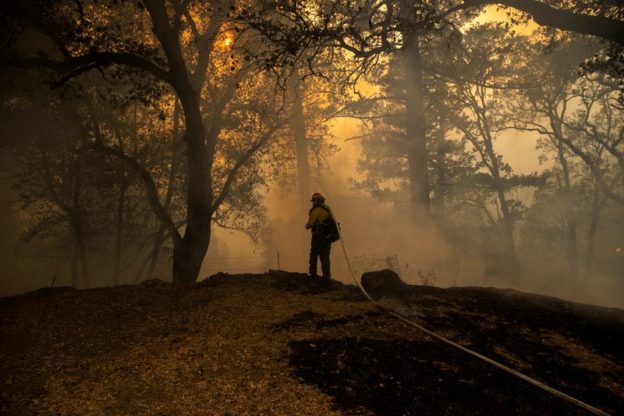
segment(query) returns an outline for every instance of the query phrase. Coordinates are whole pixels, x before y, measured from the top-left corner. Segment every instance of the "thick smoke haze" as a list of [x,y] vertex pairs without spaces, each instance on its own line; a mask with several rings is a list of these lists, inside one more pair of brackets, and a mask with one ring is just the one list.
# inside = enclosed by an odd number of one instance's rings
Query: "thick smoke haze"
[[0,177],[0,194],[2,198],[0,201],[0,230],[2,230],[0,240],[0,261],[3,265],[3,276],[0,282],[0,290],[3,295],[17,293],[29,287],[20,283],[21,278],[16,260],[16,247],[19,236],[19,226],[11,201],[12,192],[10,180],[4,177]]
[[[413,229],[405,223],[405,214],[394,206],[377,202],[366,196],[353,191],[349,184],[349,179],[360,178],[355,165],[362,151],[357,140],[347,140],[362,133],[358,122],[348,119],[341,119],[332,123],[331,134],[340,151],[330,157],[322,175],[313,180],[313,189],[323,193],[341,225],[345,247],[355,274],[359,278],[364,271],[393,267],[409,284],[429,284],[445,287],[456,286],[489,286],[514,289],[560,297],[575,301],[623,308],[624,280],[602,275],[594,275],[590,281],[577,285],[570,285],[562,265],[554,263],[529,263],[528,271],[518,281],[498,280],[485,276],[483,263],[470,257],[458,258],[451,247],[433,230]],[[303,205],[295,191],[285,192],[275,186],[266,194],[268,239],[265,246],[258,246],[244,233],[216,228],[215,235],[201,270],[201,276],[206,277],[219,272],[234,273],[263,273],[271,268],[306,273],[311,233],[303,228],[310,205]],[[23,225],[10,175],[6,172],[2,179],[1,224],[2,233],[0,254],[4,270],[0,285],[0,294],[4,296],[17,294],[54,284],[58,286],[70,285],[66,270],[54,262],[38,258],[20,240],[20,231]],[[496,143],[497,149],[517,172],[530,173],[543,170],[544,166],[539,163],[535,134],[520,133],[507,135]],[[340,243],[333,243],[331,259],[334,278],[347,284],[354,284]],[[168,281],[170,259],[164,259],[158,277]],[[524,198],[531,199],[528,190]]]
[[[621,47],[593,37],[541,27],[516,10],[493,7],[446,15],[437,2],[418,12],[383,7],[359,16],[343,11],[324,20],[347,19],[335,27],[317,27],[315,18],[302,22],[303,34],[278,25],[272,10],[250,14],[246,5],[235,3],[224,16],[193,3],[179,26],[179,46],[162,43],[162,29],[142,7],[86,2],[95,28],[64,30],[78,20],[71,6],[33,15],[29,7],[3,6],[16,22],[15,34],[3,34],[1,81],[8,87],[0,96],[0,260],[0,297],[51,286],[94,287],[136,283],[155,278],[188,285],[216,273],[262,273],[272,268],[307,273],[311,233],[305,229],[312,192],[322,192],[341,226],[342,239],[332,246],[332,278],[353,284],[349,261],[356,279],[367,271],[391,268],[410,284],[509,288],[605,306],[624,307],[624,242],[622,69],[610,66]],[[53,39],[29,27],[35,18],[61,31]],[[58,61],[85,51],[103,52],[83,60]],[[332,38],[342,40],[328,49],[321,37],[337,29]],[[420,21],[438,12],[445,23]],[[106,36],[89,39],[90,30],[106,30]],[[354,38],[340,26],[367,35]],[[322,14],[324,1],[309,3]],[[119,30],[118,21],[133,29]]]
[[[405,221],[406,202],[403,212],[394,205],[380,203],[351,190],[348,180],[359,177],[355,163],[361,156],[361,148],[356,140],[347,140],[362,133],[357,122],[345,118],[332,124],[331,132],[341,151],[329,159],[325,174],[314,182],[314,189],[324,194],[341,226],[345,247],[356,277],[367,271],[393,267],[409,284],[429,284],[443,287],[460,286],[487,286],[512,289],[558,297],[579,302],[623,308],[624,279],[596,274],[588,281],[570,283],[563,262],[540,262],[525,258],[526,270],[520,279],[496,279],[484,273],[485,265],[481,260],[457,253],[435,230],[410,227]],[[258,250],[245,236],[231,232],[222,234],[222,243],[231,259],[227,260],[209,254],[203,270],[206,277],[216,270],[234,273],[246,272],[261,273],[269,269],[280,269],[306,273],[311,234],[303,228],[310,204],[302,205],[296,192],[286,194],[279,189],[272,189],[267,199],[270,234],[270,244],[264,251]],[[537,138],[534,134],[521,133],[507,135],[496,143],[497,149],[503,157],[518,172],[527,174],[542,171],[546,166],[538,161]],[[332,261],[333,278],[348,284],[354,284],[340,241],[332,245]],[[530,201],[533,193],[527,189],[520,197]]]

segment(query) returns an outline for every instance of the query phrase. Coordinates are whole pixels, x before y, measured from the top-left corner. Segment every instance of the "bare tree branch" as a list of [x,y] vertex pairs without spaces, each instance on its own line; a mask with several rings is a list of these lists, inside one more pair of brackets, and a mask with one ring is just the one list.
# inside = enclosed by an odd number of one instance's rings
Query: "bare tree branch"
[[257,142],[244,153],[242,157],[238,159],[229,173],[221,191],[215,199],[211,209],[212,212],[216,212],[219,207],[223,202],[229,193],[235,179],[239,171],[262,146],[272,137],[274,133],[286,124],[290,118],[286,118],[276,123],[266,132],[261,137]]
[[117,149],[104,145],[100,129],[95,119],[92,120],[96,141],[90,145],[94,151],[107,155],[113,156],[121,160],[136,172],[140,176],[144,183],[147,193],[148,200],[154,213],[166,227],[175,245],[182,244],[182,238],[177,228],[167,211],[161,203],[158,194],[158,190],[151,175],[136,159]]
[[508,6],[524,12],[530,15],[539,25],[582,34],[586,34],[596,36],[619,44],[624,46],[624,22],[614,19],[602,16],[594,16],[574,13],[573,11],[560,9],[555,8],[545,3],[534,0],[465,0],[462,4],[455,6],[436,17],[440,20],[457,11],[489,4],[498,4]]
[[65,74],[61,80],[65,82],[83,73],[95,68],[103,68],[114,65],[123,65],[143,70],[153,75],[159,79],[167,82],[171,81],[170,73],[156,64],[144,58],[134,54],[128,53],[104,52],[96,52],[60,61],[37,57],[27,58],[23,58],[5,61],[0,61],[0,68],[23,68],[27,69],[42,68],[51,69]]

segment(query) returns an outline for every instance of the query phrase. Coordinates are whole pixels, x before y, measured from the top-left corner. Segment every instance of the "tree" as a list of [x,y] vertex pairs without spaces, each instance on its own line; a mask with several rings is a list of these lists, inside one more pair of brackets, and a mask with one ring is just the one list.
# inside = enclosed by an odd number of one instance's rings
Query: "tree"
[[[578,63],[596,51],[597,44],[581,39],[568,38],[556,45],[547,48],[538,42],[513,54],[516,61],[527,60],[522,77],[536,80],[512,93],[507,93],[502,108],[507,117],[508,129],[539,134],[538,148],[542,151],[540,161],[554,164],[545,171],[547,181],[538,187],[534,206],[530,207],[523,228],[522,242],[528,251],[533,244],[544,246],[540,249],[534,247],[532,257],[538,257],[540,252],[563,253],[570,278],[577,277],[584,259],[585,275],[592,272],[595,240],[601,213],[609,195],[618,197],[618,175],[619,117],[615,98],[617,86],[605,76],[583,76],[578,69]],[[585,229],[586,239],[580,237]],[[609,152],[605,146],[609,147],[615,152]],[[586,248],[583,256],[583,243]]]
[[[505,37],[503,28],[492,26],[477,26],[467,32],[464,41],[465,56],[461,56],[455,63],[457,74],[448,89],[452,106],[459,110],[451,114],[451,122],[462,134],[465,141],[476,155],[482,178],[478,181],[496,195],[493,201],[496,215],[489,215],[493,224],[500,224],[504,242],[507,273],[518,274],[519,264],[514,234],[514,226],[524,210],[523,202],[509,198],[509,192],[516,187],[535,185],[539,180],[534,176],[514,175],[511,166],[504,162],[501,155],[495,150],[494,141],[506,125],[508,116],[501,111],[503,96],[513,94],[514,85],[523,83],[513,75],[523,64],[518,53],[520,46],[516,37]],[[514,55],[514,60],[508,59],[508,55]],[[484,212],[489,213],[488,207],[484,206]]]
[[[12,155],[16,168],[13,174],[21,211],[28,222],[23,238],[32,246],[46,252],[49,259],[69,259],[72,285],[107,284],[128,281],[127,277],[146,243],[152,236],[149,230],[152,226],[153,218],[134,173],[116,159],[106,159],[93,150],[89,140],[93,133],[88,117],[95,108],[115,126],[112,141],[139,160],[151,173],[159,184],[163,179],[166,161],[159,152],[166,146],[167,133],[161,129],[162,123],[148,123],[156,118],[151,105],[121,104],[118,99],[128,95],[128,91],[119,84],[111,91],[95,76],[84,76],[80,84],[55,91],[38,90],[34,79],[31,89],[14,89],[2,103],[1,113],[8,119],[2,125],[1,136],[13,139],[6,144]],[[97,106],[88,105],[95,95],[101,98]],[[63,251],[63,245],[73,247],[71,256]]]
[[308,152],[308,141],[306,131],[306,124],[303,106],[304,96],[304,90],[301,86],[300,80],[294,74],[289,79],[289,91],[293,98],[293,113],[292,128],[295,141],[298,185],[300,201],[302,201],[302,208],[304,206],[303,202],[307,200],[310,194],[310,170]]
[[583,1],[552,0],[545,2],[533,0],[463,0],[461,3],[445,11],[441,16],[446,16],[459,10],[464,10],[490,4],[494,4],[508,6],[528,14],[540,25],[581,34],[593,35],[624,46],[624,25],[621,4],[617,1],[599,1],[595,0]]
[[[87,254],[87,245],[89,237],[94,231],[87,221],[87,210],[97,206],[96,202],[97,194],[89,180],[86,167],[87,151],[81,144],[80,131],[73,123],[63,120],[60,125],[55,126],[66,134],[62,142],[52,142],[49,137],[43,137],[39,134],[27,145],[20,146],[19,150],[15,152],[21,171],[16,186],[21,198],[22,208],[34,213],[24,237],[27,242],[40,237],[48,237],[52,233],[58,233],[71,241],[73,248],[70,262],[71,282],[75,287],[80,283],[87,288],[90,283],[90,269]],[[51,119],[47,119],[51,126],[56,125]],[[50,116],[60,115],[52,111]],[[68,231],[68,235],[62,231]]]
[[537,53],[531,58],[533,63],[530,67],[539,67],[541,71],[540,82],[530,88],[525,89],[522,94],[510,97],[512,104],[508,111],[513,114],[512,119],[513,128],[518,130],[547,132],[545,139],[540,145],[543,149],[554,152],[557,168],[552,170],[552,174],[558,178],[557,183],[559,202],[553,198],[549,198],[551,203],[561,208],[562,218],[561,228],[568,265],[568,271],[573,278],[578,272],[577,218],[574,209],[576,201],[573,189],[573,175],[569,152],[561,140],[566,140],[563,122],[571,106],[572,97],[569,90],[570,85],[574,83],[578,76],[575,72],[575,63],[583,59],[577,51],[587,51],[587,48],[578,48],[578,44],[573,43],[567,47],[561,48],[547,55]]
[[[435,6],[412,0],[371,2],[345,1],[336,2],[319,1],[309,7],[299,2],[282,1],[275,4],[265,4],[262,13],[244,7],[238,16],[248,27],[265,35],[270,45],[266,59],[271,64],[303,59],[307,56],[315,56],[322,50],[344,50],[358,61],[356,80],[365,73],[385,54],[395,54],[401,57],[400,65],[404,66],[403,93],[407,141],[407,158],[408,166],[406,173],[409,179],[411,218],[415,223],[429,222],[430,195],[427,159],[423,76],[421,58],[421,43],[427,43],[423,39],[424,29],[432,29],[429,18],[434,14]],[[309,19],[309,15],[318,15],[317,19]],[[313,73],[315,67],[308,65]]]
[[[57,48],[50,56],[13,57],[8,64],[13,67],[32,68],[48,68],[60,74],[60,82],[65,82],[91,70],[114,67],[122,73],[143,72],[152,77],[152,85],[162,84],[174,91],[179,101],[184,117],[185,133],[181,136],[186,148],[187,187],[185,229],[181,233],[159,198],[157,187],[147,170],[133,158],[119,149],[108,146],[102,138],[96,136],[93,145],[95,150],[124,161],[144,183],[152,209],[165,226],[173,242],[173,281],[187,285],[195,281],[210,241],[212,218],[227,198],[238,174],[242,168],[284,122],[279,120],[263,129],[258,140],[239,153],[237,162],[231,166],[220,188],[216,188],[213,175],[219,143],[219,120],[204,120],[201,108],[201,99],[213,51],[225,24],[227,10],[231,4],[225,1],[214,8],[203,8],[199,3],[157,0],[147,0],[137,4],[119,4],[115,2],[68,2],[66,7],[46,6],[50,13],[42,15],[50,20],[38,21],[39,28],[51,28],[54,24],[66,30],[48,34]],[[42,18],[41,13],[31,13],[43,4],[34,2],[24,5],[9,6],[25,22]],[[135,24],[136,31],[123,31],[122,23]],[[192,40],[186,49],[184,34],[189,35]],[[113,29],[101,32],[107,20]],[[154,36],[145,38],[149,26]],[[194,16],[202,16],[200,26]],[[97,32],[101,36],[95,37],[89,35]]]

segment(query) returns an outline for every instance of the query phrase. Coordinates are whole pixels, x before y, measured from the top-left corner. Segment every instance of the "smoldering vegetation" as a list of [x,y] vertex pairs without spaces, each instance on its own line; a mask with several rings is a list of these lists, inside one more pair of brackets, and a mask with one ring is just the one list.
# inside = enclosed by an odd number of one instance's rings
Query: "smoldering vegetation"
[[623,24],[619,6],[593,1],[576,2],[564,11],[602,21],[606,31],[557,30],[557,21],[539,28],[521,10],[458,6],[460,2],[321,0],[307,2],[219,0],[215,2],[147,0],[141,2],[28,0],[1,5],[0,54],[0,151],[2,155],[0,259],[4,273],[0,281],[2,296],[46,286],[94,287],[136,283],[155,278],[187,285],[216,272],[257,272],[270,269],[306,271],[310,237],[304,228],[311,192],[323,192],[342,227],[343,241],[333,244],[333,277],[346,283],[352,279],[341,244],[357,277],[369,270],[392,268],[408,283],[438,286],[486,286],[509,287],[610,306],[624,307],[624,191],[623,42],[616,29]]

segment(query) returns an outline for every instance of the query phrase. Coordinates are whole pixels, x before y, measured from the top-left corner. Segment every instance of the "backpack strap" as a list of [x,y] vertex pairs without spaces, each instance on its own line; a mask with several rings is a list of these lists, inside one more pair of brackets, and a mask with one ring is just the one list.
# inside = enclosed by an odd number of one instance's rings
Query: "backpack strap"
[[326,206],[322,205],[318,205],[318,207],[322,208],[324,210],[328,213],[330,218],[335,221],[335,220],[332,213]]

